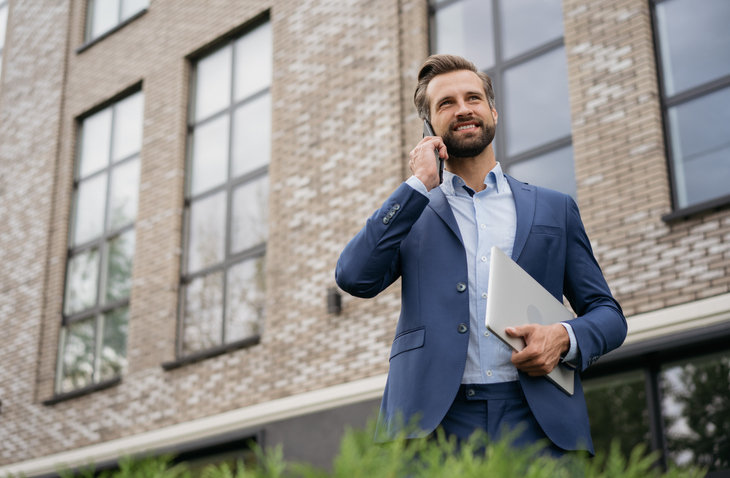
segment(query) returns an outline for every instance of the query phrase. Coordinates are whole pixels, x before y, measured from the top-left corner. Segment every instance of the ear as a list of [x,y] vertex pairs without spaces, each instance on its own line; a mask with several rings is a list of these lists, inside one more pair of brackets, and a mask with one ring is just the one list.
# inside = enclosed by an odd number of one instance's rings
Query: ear
[[496,126],[497,122],[498,124],[498,114],[496,110],[497,109],[491,108],[492,115]]

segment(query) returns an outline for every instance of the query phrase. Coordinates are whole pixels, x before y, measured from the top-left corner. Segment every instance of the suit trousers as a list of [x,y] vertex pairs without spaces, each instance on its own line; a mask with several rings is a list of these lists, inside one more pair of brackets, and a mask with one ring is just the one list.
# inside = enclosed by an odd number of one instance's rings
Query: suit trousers
[[532,445],[539,442],[545,445],[543,453],[549,456],[560,457],[566,452],[553,444],[548,438],[536,420],[528,405],[519,382],[515,381],[505,383],[461,385],[451,406],[440,425],[448,437],[455,436],[458,443],[466,440],[477,430],[485,431],[490,440],[497,441],[508,436],[512,441],[512,445],[519,448]]

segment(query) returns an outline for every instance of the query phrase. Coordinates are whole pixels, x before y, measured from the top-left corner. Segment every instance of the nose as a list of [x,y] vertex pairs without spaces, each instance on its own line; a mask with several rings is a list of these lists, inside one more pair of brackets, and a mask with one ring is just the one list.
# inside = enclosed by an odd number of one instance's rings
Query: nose
[[461,99],[458,103],[458,107],[456,113],[456,115],[460,117],[465,116],[469,116],[472,114],[472,110],[470,106],[466,101],[462,100]]

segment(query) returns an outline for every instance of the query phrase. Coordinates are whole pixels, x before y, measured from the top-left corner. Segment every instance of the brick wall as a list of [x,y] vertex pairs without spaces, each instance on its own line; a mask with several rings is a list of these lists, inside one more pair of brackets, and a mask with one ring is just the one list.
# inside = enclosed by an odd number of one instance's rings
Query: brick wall
[[[11,463],[145,431],[277,398],[384,373],[399,306],[398,283],[372,301],[344,297],[342,315],[327,315],[325,300],[339,252],[367,217],[406,176],[403,159],[420,137],[420,126],[411,103],[416,71],[428,51],[426,0],[325,0],[209,1],[151,0],[148,12],[103,40],[77,52],[83,41],[84,3],[70,0],[12,0],[0,98],[0,366],[0,464]],[[668,224],[660,220],[671,208],[648,7],[644,0],[564,0],[565,39],[569,70],[578,199],[587,228],[606,275],[628,315],[729,292],[730,213],[719,211]],[[180,260],[189,64],[186,57],[269,10],[274,38],[273,119],[269,242],[267,248],[267,315],[261,344],[167,371],[160,364],[174,359]],[[128,343],[129,369],[118,386],[48,406],[41,403],[53,395],[63,289],[77,117],[141,81],[145,97],[141,178]]]

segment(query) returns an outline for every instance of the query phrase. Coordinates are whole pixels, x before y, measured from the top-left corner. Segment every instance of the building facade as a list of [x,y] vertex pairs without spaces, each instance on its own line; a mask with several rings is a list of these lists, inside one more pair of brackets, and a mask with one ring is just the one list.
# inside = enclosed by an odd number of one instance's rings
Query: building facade
[[389,350],[399,307],[398,283],[371,301],[344,296],[335,289],[333,270],[340,251],[381,201],[408,176],[407,154],[422,134],[412,102],[416,71],[430,51],[464,54],[494,78],[500,119],[496,144],[498,159],[516,178],[562,190],[576,197],[597,258],[630,323],[627,343],[588,370],[585,383],[594,434],[599,449],[618,436],[627,449],[640,442],[661,451],[665,463],[700,463],[719,471],[730,467],[725,424],[730,423],[730,171],[730,35],[730,6],[718,0],[637,0],[488,1],[476,0],[250,0],[175,1],[171,0],[0,0],[0,371],[0,475],[52,476],[59,466],[113,465],[121,456],[141,452],[173,452],[188,460],[216,460],[242,453],[249,438],[267,445],[282,443],[286,457],[327,465],[345,425],[362,426],[375,412],[384,384]]

